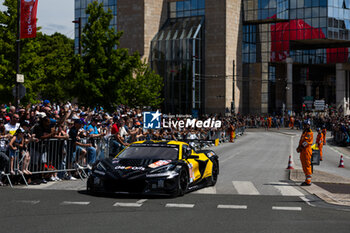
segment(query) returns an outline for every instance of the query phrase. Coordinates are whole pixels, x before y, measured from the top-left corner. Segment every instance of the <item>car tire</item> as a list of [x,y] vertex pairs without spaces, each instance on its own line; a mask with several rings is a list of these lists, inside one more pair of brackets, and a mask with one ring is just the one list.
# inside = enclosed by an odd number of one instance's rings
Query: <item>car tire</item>
[[219,172],[219,168],[218,163],[217,161],[213,161],[212,174],[209,178],[208,186],[215,186],[215,185],[217,182]]
[[189,177],[187,171],[185,171],[184,169],[180,171],[178,179],[178,183],[177,192],[176,196],[183,196],[186,192],[188,188],[189,184]]
[[87,181],[86,192],[89,194],[94,195],[96,194],[93,181],[93,177],[91,176],[90,175]]

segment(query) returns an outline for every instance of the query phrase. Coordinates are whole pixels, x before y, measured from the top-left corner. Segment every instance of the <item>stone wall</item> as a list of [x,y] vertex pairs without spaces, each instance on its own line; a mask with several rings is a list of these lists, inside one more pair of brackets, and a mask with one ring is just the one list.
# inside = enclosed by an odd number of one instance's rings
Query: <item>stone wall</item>
[[206,0],[206,11],[205,25],[206,31],[205,38],[206,42],[205,47],[205,95],[205,104],[207,113],[224,113],[226,108],[230,109],[234,94],[235,98],[235,103],[236,111],[240,110],[242,79],[241,54],[241,47],[242,45],[238,39],[242,29],[241,1],[237,0]]
[[131,53],[138,51],[142,57],[147,59],[149,58],[151,41],[157,33],[162,25],[165,23],[167,15],[166,2],[165,0],[135,0],[131,1],[125,0],[118,0],[117,7],[117,25],[118,31],[125,31],[120,41],[120,46],[122,47],[129,48]]

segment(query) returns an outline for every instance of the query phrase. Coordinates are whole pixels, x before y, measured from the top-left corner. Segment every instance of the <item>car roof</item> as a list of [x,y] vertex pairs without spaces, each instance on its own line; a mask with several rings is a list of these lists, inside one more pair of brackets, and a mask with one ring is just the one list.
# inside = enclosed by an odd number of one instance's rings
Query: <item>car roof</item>
[[155,144],[172,145],[176,145],[180,146],[184,145],[188,145],[187,143],[180,141],[176,141],[172,140],[168,141],[156,140],[150,140],[146,141],[138,141],[131,144],[141,144],[145,145],[150,144]]

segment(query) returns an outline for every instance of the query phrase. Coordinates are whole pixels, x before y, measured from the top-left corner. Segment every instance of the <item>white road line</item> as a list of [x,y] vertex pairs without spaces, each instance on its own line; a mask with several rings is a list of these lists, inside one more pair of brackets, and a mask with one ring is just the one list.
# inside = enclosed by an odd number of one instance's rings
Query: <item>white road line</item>
[[261,195],[255,187],[253,183],[249,181],[232,181],[232,183],[235,189],[237,190],[238,194],[249,195]]
[[117,202],[112,206],[119,207],[140,207],[143,205],[140,203],[123,203]]
[[164,207],[173,208],[193,208],[194,206],[194,204],[177,204],[169,203]]
[[89,202],[76,202],[68,201],[64,201],[59,205],[88,205],[91,203]]
[[299,197],[310,206],[315,207],[315,205],[311,204],[310,201],[312,200],[310,200],[306,197],[304,196]]
[[247,206],[245,205],[218,205],[217,208],[220,209],[247,209]]
[[135,203],[142,204],[148,200],[149,199],[141,199],[139,200]]
[[269,184],[272,184],[282,195],[283,196],[304,196],[304,194],[299,191],[296,187],[291,186],[287,183],[281,182],[274,182]]
[[300,207],[284,207],[278,206],[274,206],[273,205],[272,210],[280,210],[295,211],[300,211],[303,209]]
[[215,185],[214,187],[208,187],[195,191],[194,194],[215,194],[217,193]]
[[34,205],[39,203],[41,201],[39,200],[18,200],[20,201],[16,201],[18,202],[26,204],[29,204]]
[[331,146],[328,146],[326,147],[330,149],[340,156],[343,155],[344,158],[346,158],[350,159],[350,157],[347,155],[339,151]]

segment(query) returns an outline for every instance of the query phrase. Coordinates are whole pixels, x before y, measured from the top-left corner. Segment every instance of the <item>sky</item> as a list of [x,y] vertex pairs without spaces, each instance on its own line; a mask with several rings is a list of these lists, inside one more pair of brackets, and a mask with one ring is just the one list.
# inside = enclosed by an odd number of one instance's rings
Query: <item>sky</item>
[[[50,35],[56,32],[62,33],[68,37],[74,39],[74,23],[71,22],[74,20],[74,0],[38,0],[37,22],[37,26],[41,26],[41,32]],[[4,0],[0,0],[0,10],[4,10],[3,4]]]

